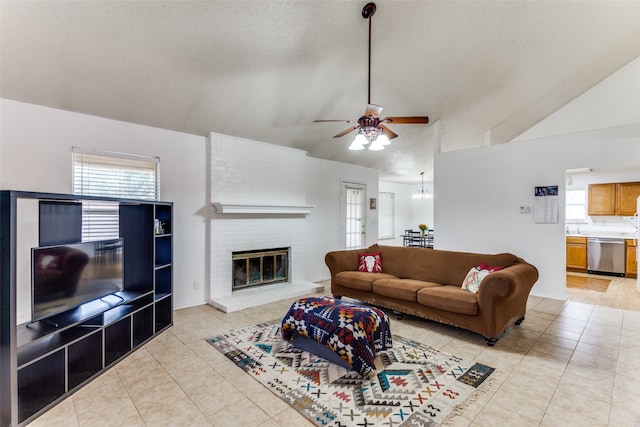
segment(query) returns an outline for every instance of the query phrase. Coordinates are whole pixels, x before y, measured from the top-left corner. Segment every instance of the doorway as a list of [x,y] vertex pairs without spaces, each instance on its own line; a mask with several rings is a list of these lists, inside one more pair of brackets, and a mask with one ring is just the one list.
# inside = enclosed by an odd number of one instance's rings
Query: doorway
[[589,264],[595,261],[590,261],[589,238],[600,238],[620,240],[636,238],[633,218],[619,215],[589,214],[589,186],[593,184],[601,184],[627,182],[637,182],[640,175],[640,166],[627,167],[587,168],[566,170],[565,204],[566,260],[566,296],[570,301],[637,311],[640,307],[640,295],[638,291],[637,280],[634,276],[622,277],[604,274],[592,274],[592,270],[601,270]]
[[366,185],[362,184],[343,182],[342,186],[341,211],[343,211],[341,228],[344,232],[345,249],[353,249],[362,248],[365,240],[366,232],[364,213],[365,213]]

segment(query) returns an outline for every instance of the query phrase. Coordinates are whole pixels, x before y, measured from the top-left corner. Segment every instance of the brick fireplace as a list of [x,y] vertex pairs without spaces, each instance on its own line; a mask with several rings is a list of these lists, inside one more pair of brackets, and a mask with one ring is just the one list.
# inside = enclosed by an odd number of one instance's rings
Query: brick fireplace
[[[305,259],[306,219],[314,207],[305,203],[306,193],[304,168],[306,152],[219,134],[211,134],[211,195],[210,274],[210,304],[226,312],[234,311],[311,293],[322,290],[323,286],[308,282],[305,278]],[[234,254],[264,252],[264,248],[287,249],[288,269],[286,280],[269,282],[254,286],[250,280],[236,286],[234,275]],[[245,260],[245,268],[251,270],[251,264],[247,265]]]

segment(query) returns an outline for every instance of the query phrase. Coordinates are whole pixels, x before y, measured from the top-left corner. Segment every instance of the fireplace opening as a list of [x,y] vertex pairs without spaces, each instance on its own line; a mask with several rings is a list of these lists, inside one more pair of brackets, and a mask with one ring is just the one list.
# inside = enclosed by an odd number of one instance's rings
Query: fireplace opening
[[232,276],[233,290],[283,282],[287,282],[289,273],[289,248],[274,248],[276,249],[256,250],[237,252],[232,252]]

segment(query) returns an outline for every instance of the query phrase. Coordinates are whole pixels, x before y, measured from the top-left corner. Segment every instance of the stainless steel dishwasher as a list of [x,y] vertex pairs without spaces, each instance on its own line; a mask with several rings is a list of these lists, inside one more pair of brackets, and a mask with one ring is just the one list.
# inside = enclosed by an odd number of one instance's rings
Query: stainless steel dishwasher
[[625,240],[616,238],[590,237],[588,240],[588,245],[587,249],[588,255],[588,272],[591,273],[611,275],[624,277],[625,271]]

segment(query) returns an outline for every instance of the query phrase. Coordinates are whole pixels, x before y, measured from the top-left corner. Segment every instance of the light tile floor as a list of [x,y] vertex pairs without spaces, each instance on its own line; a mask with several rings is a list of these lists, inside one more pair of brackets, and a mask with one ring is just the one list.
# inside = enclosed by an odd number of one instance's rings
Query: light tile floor
[[581,273],[569,273],[573,275],[603,279],[612,279],[608,287],[606,292],[586,291],[582,291],[577,289],[567,288],[567,296],[569,300],[573,301],[614,308],[618,308],[626,310],[640,311],[640,294],[638,291],[636,280],[600,275],[592,275]]
[[[640,312],[600,305],[601,298],[584,295],[595,300],[591,303],[577,302],[575,294],[567,301],[529,297],[526,320],[518,327],[512,327],[494,347],[487,347],[480,336],[451,327],[410,317],[399,320],[390,315],[394,333],[426,343],[446,352],[473,359],[497,368],[494,385],[454,419],[454,426],[630,426],[640,426]],[[215,350],[204,339],[233,328],[281,318],[293,301],[289,300],[227,314],[208,306],[200,306],[176,311],[173,326],[80,390],[34,421],[30,426],[256,426],[267,427],[311,425],[308,421]],[[625,289],[635,289],[635,280],[617,279],[615,284],[627,298],[640,302],[640,294]]]

